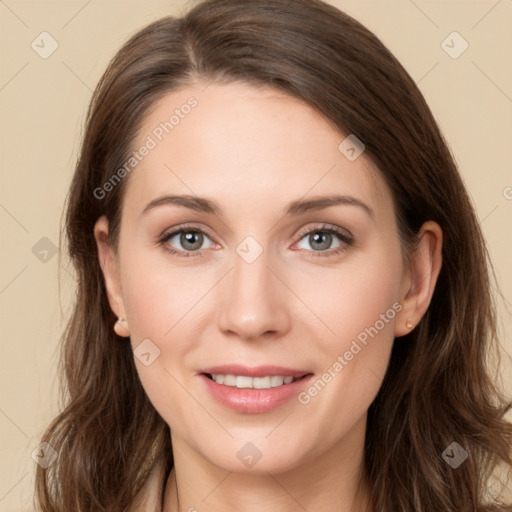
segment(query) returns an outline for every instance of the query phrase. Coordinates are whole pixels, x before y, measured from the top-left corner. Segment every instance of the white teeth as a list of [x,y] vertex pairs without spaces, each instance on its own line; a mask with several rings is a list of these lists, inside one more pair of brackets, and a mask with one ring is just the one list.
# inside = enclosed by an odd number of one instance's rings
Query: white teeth
[[[224,378],[224,380],[223,384],[229,386],[236,386],[236,377],[233,375],[222,375],[220,376]],[[214,377],[212,374],[212,378]]]
[[261,377],[253,378],[253,382],[252,387],[256,389],[267,389],[271,387],[271,377],[266,376],[268,377]]
[[277,387],[283,384],[284,380],[284,377],[275,376],[271,376],[273,377],[270,377],[270,386],[273,387]]
[[245,388],[264,389],[268,389],[272,387],[278,387],[284,384],[289,384],[294,381],[294,376],[274,376],[256,377],[228,375],[217,374],[212,376],[212,379],[217,383],[232,387],[236,387],[241,389]]
[[239,388],[252,388],[252,384],[253,378],[246,376],[237,376],[236,379],[236,387]]

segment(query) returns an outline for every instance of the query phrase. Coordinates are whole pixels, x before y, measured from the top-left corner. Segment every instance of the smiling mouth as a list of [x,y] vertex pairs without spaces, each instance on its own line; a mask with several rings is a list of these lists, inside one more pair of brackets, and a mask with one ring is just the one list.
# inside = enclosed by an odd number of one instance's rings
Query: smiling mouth
[[306,374],[297,377],[289,376],[272,375],[260,377],[255,377],[227,374],[215,374],[205,373],[204,375],[218,384],[241,389],[268,389],[278,387],[285,386],[301,379],[311,374]]

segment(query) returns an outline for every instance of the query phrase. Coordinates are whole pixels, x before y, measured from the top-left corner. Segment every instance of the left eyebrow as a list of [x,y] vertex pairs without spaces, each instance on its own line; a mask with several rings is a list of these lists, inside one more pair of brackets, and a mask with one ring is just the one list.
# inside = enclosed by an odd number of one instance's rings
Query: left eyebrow
[[[366,203],[352,196],[346,195],[331,195],[329,196],[317,196],[307,200],[302,199],[293,201],[284,209],[285,215],[290,215],[294,216],[302,214],[306,212],[319,210],[338,205],[346,205],[360,207],[374,220],[374,212]],[[167,195],[151,200],[145,207],[141,215],[147,214],[150,209],[165,205],[173,205],[180,206],[197,211],[216,215],[220,217],[222,213],[222,209],[219,203],[213,200],[196,196],[188,195]]]
[[374,220],[374,213],[371,207],[362,201],[352,196],[346,195],[331,195],[329,196],[320,196],[305,200],[297,200],[290,203],[286,210],[286,215],[297,215],[302,214],[308,211],[313,211],[327,208],[332,206],[341,205],[347,205],[360,207]]

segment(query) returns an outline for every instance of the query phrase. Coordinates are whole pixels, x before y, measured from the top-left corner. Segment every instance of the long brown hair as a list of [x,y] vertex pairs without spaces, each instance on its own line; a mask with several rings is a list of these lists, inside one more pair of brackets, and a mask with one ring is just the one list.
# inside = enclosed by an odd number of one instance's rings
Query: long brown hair
[[[377,37],[350,16],[318,0],[207,0],[199,3],[181,18],[166,17],[137,32],[117,53],[97,86],[89,108],[84,139],[68,197],[65,224],[69,254],[76,270],[77,290],[75,309],[63,335],[61,366],[66,405],[41,438],[59,452],[58,460],[47,469],[37,468],[36,497],[42,512],[124,512],[132,508],[155,467],[162,467],[161,491],[173,463],[169,428],[151,404],[139,380],[130,344],[113,333],[115,317],[107,301],[93,230],[96,219],[105,214],[109,222],[109,243],[117,249],[121,206],[128,176],[100,199],[94,194],[128,159],[144,115],[155,102],[171,90],[200,81],[223,83],[235,81],[272,86],[306,102],[327,118],[340,133],[354,134],[365,143],[365,154],[375,164],[392,190],[402,247],[411,247],[420,226],[427,220],[437,221],[444,233],[443,264],[430,307],[415,330],[394,345],[390,364],[379,393],[368,412],[364,467],[376,512],[496,511],[507,506],[484,501],[487,479],[499,461],[511,465],[512,426],[503,418],[507,404],[491,377],[487,358],[498,345],[495,306],[491,288],[492,268],[477,217],[443,136],[415,82]],[[455,440],[470,455],[456,470],[444,461],[441,453]]]

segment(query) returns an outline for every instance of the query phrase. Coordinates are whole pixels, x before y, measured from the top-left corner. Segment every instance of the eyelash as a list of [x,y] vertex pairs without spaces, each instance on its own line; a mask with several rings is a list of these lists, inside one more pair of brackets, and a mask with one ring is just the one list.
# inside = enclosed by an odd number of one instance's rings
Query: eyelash
[[[354,241],[353,237],[340,229],[323,224],[307,229],[301,230],[298,235],[300,241],[307,235],[318,232],[323,233],[327,233],[335,235],[339,238],[342,244],[336,248],[325,251],[309,251],[312,257],[331,257],[342,253],[349,247],[353,245]],[[195,233],[199,233],[211,238],[207,233],[192,225],[182,225],[180,228],[164,234],[158,240],[159,245],[163,246],[164,250],[173,255],[184,258],[196,257],[201,255],[206,249],[191,251],[187,251],[177,250],[165,244],[176,235],[187,231]]]

